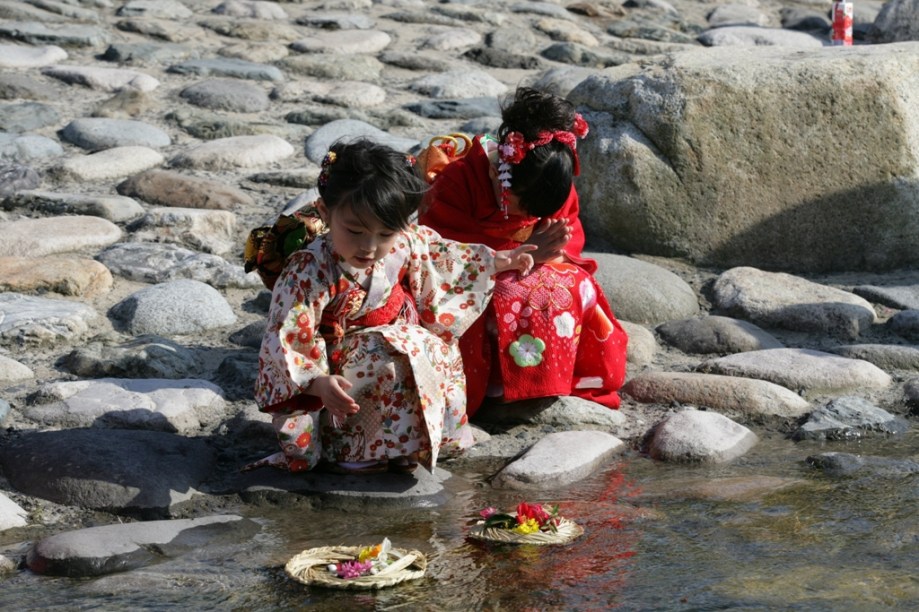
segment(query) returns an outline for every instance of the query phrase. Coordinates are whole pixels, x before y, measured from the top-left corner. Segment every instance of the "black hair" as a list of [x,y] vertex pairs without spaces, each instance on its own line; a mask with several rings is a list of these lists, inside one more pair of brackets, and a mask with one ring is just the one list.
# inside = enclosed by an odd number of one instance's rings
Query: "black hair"
[[365,139],[359,139],[351,142],[337,142],[330,146],[328,159],[334,156],[334,160],[322,168],[318,188],[321,197],[330,211],[342,205],[349,205],[358,218],[370,214],[389,229],[396,231],[404,229],[408,226],[412,215],[416,212],[427,186],[425,182],[415,174],[410,157],[387,146]]
[[[574,172],[574,154],[568,146],[553,139],[547,144],[528,151],[523,160],[512,168],[511,191],[519,197],[520,206],[532,216],[543,217],[552,215],[560,209],[570,194]],[[521,133],[526,141],[535,140],[541,131],[571,131],[574,124],[576,112],[574,105],[558,96],[527,87],[519,87],[510,101],[502,110],[502,122],[498,131],[499,139],[503,142],[508,134],[515,131]]]

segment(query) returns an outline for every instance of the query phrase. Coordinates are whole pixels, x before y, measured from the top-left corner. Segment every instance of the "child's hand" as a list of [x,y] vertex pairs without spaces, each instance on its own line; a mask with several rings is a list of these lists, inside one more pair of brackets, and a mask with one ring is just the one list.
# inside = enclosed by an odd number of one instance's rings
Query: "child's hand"
[[308,392],[320,398],[324,406],[331,414],[336,425],[343,422],[347,417],[359,411],[361,407],[348,395],[347,390],[353,386],[351,382],[339,375],[319,376],[310,384]]
[[534,259],[538,263],[543,263],[561,256],[564,248],[572,236],[571,228],[566,219],[559,219],[543,218],[536,226],[527,243],[537,245],[537,250],[532,254]]
[[537,250],[538,246],[531,244],[523,244],[513,250],[497,251],[495,254],[495,261],[496,273],[515,269],[523,275],[527,275],[534,265],[534,259],[530,252]]

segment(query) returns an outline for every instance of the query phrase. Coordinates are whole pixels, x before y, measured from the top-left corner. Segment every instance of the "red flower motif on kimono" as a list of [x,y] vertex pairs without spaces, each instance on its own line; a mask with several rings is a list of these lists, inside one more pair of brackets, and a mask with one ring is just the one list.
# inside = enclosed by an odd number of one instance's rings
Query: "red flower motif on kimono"
[[558,310],[568,310],[573,304],[573,298],[569,287],[573,285],[573,280],[555,275],[545,275],[531,290],[528,297],[528,303],[535,310],[546,310],[551,306]]
[[455,316],[449,313],[443,313],[438,316],[438,320],[442,325],[450,327],[455,321]]
[[304,432],[297,438],[296,442],[297,446],[301,448],[308,446],[311,441],[311,432]]

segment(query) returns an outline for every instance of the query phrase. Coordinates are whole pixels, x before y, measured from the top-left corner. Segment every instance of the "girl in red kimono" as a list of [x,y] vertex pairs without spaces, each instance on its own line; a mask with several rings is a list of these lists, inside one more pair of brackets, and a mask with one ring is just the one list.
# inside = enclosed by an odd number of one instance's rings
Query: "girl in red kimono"
[[464,244],[441,238],[434,230],[409,224],[425,188],[403,154],[364,139],[353,143],[334,145],[323,161],[316,209],[328,229],[292,254],[274,285],[267,326],[260,351],[255,396],[261,410],[272,415],[282,451],[250,466],[273,465],[295,471],[308,470],[323,462],[335,472],[364,473],[389,470],[411,471],[418,461],[432,470],[439,453],[453,453],[473,444],[465,408],[465,384],[456,339],[485,310],[497,272],[526,273],[534,263],[528,246],[497,252],[482,244]]
[[617,392],[625,378],[627,335],[614,316],[600,287],[593,277],[597,262],[581,257],[585,240],[573,178],[580,171],[575,142],[587,135],[588,125],[567,100],[528,88],[519,88],[510,104],[504,108],[497,139],[487,135],[474,138],[467,154],[444,167],[435,177],[423,203],[419,222],[436,230],[445,237],[461,241],[482,242],[496,249],[510,249],[526,243],[538,246],[533,255],[537,265],[529,276],[499,275],[490,307],[459,340],[467,382],[467,413],[472,416],[487,395],[507,402],[548,396],[575,395],[617,409],[620,401]]

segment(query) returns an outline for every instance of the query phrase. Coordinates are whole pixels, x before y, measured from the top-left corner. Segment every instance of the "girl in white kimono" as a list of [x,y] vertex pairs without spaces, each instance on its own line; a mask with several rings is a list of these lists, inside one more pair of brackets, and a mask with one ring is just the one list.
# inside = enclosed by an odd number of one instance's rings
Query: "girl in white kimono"
[[441,238],[434,230],[410,224],[426,185],[415,176],[410,159],[398,152],[363,139],[352,144],[335,144],[323,160],[318,183],[320,198],[315,205],[329,230],[292,254],[274,287],[266,331],[260,351],[256,398],[261,410],[273,415],[282,451],[262,462],[298,471],[322,465],[338,473],[370,473],[388,470],[411,471],[419,461],[432,470],[439,453],[454,453],[474,443],[465,410],[465,381],[456,339],[480,316],[491,297],[494,275],[509,269],[526,275],[533,264],[529,245],[497,253],[485,245],[459,243]]

